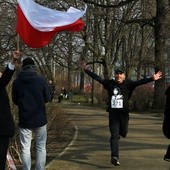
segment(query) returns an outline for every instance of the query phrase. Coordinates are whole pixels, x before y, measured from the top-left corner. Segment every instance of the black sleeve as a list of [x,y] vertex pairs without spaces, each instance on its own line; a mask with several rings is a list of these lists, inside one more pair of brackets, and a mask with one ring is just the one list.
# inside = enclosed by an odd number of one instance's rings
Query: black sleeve
[[17,104],[18,106],[18,98],[17,91],[15,85],[15,79],[12,84],[12,100],[16,106]]
[[149,83],[155,80],[152,79],[154,78],[144,78],[146,79],[142,79],[137,81],[130,81],[130,84],[131,88],[136,88],[138,86]]
[[7,67],[9,66],[7,66],[4,71],[1,78],[0,79],[0,90],[1,90],[7,86],[11,79],[14,72],[14,70],[11,70]]
[[95,73],[91,72],[90,70],[86,69],[85,72],[86,74],[90,76],[90,77],[94,79],[98,82],[102,84],[105,88],[107,87],[107,83],[108,81],[104,79],[103,79]]

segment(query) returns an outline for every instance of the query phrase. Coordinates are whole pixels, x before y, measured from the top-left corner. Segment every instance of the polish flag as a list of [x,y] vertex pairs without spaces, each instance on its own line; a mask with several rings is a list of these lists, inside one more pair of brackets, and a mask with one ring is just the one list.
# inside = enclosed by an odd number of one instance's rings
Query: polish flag
[[84,22],[79,18],[82,18],[86,11],[86,6],[84,11],[71,7],[65,12],[66,11],[60,11],[48,8],[43,6],[36,3],[32,0],[18,0],[17,9],[17,22],[16,31],[19,35],[25,44],[32,48],[38,48],[43,47],[49,44],[54,35],[58,32],[65,31],[69,31],[76,32],[81,31],[84,25]]

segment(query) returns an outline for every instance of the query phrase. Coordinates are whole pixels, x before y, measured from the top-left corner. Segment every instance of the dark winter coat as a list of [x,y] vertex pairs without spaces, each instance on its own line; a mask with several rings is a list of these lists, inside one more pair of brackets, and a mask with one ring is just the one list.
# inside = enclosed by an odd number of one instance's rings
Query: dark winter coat
[[14,134],[15,130],[15,126],[13,118],[11,112],[10,108],[9,99],[6,89],[5,89],[8,84],[10,81],[14,72],[14,70],[10,70],[7,66],[0,79],[0,136],[5,136],[12,137]]
[[[148,78],[142,79],[138,81],[126,80],[121,83],[117,83],[114,79],[109,80],[103,79],[96,74],[88,70],[85,70],[86,73],[91,77],[103,85],[106,90],[107,90],[108,94],[108,98],[109,104],[108,102],[108,107],[107,111],[111,113],[129,113],[129,104],[128,102],[133,92],[137,86],[145,84],[153,81],[153,78]],[[121,108],[111,108],[111,102],[112,98],[114,95],[114,90],[116,89],[118,94],[120,98],[121,99],[116,101],[120,102],[118,101],[124,101],[121,103],[123,103]],[[112,104],[113,106],[113,103]]]
[[19,74],[15,81],[13,82],[12,93],[12,99],[14,103],[18,106],[19,112],[19,127],[24,128],[37,128],[47,124],[46,108],[45,103],[49,102],[50,100],[50,94],[47,82],[44,78],[36,73],[35,66],[33,65],[26,65]]

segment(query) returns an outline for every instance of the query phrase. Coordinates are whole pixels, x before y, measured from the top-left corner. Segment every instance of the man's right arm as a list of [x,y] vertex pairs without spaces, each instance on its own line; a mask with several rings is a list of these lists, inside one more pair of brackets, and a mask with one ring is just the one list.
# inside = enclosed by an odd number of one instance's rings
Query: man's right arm
[[99,82],[99,83],[103,84],[104,82],[104,80],[99,76],[95,73],[91,72],[91,71],[87,69],[83,71],[92,78]]
[[92,78],[99,82],[99,83],[103,84],[104,82],[104,80],[99,76],[95,73],[92,72],[92,70],[91,72],[89,67],[83,60],[81,63],[81,67],[84,72]]

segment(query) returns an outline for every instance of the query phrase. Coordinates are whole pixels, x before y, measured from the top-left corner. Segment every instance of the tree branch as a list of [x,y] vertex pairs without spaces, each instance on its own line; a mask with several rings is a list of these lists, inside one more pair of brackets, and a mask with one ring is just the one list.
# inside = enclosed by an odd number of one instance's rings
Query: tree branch
[[119,4],[114,5],[112,4],[110,5],[106,4],[108,5],[102,4],[100,4],[90,0],[84,0],[84,3],[88,4],[92,4],[99,7],[108,8],[118,8],[123,6],[129,3],[133,2],[137,2],[139,0],[128,0],[117,3]]
[[137,23],[138,24],[142,27],[148,25],[152,26],[153,28],[155,25],[155,18],[150,18],[152,19],[147,18],[149,19],[135,19],[127,21],[120,20],[122,21],[122,22],[126,24]]

